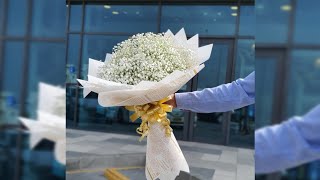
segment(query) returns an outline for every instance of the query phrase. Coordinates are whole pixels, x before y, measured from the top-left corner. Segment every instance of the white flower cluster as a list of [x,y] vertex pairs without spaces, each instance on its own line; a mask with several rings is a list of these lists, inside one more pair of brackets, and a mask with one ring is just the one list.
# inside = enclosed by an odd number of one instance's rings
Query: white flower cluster
[[130,38],[129,39],[117,44],[113,49],[112,58],[101,67],[98,74],[100,78],[107,80],[131,85],[135,85],[142,81],[151,81],[158,82],[176,70],[185,70],[196,65],[196,53],[186,47],[175,42],[174,36],[165,35],[164,33],[156,34],[149,32],[135,35]]

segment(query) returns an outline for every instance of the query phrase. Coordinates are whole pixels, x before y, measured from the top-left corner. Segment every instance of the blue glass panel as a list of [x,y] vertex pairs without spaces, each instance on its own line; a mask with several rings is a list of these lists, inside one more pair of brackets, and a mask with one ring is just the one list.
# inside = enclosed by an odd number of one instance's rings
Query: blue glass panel
[[31,44],[30,51],[29,61],[28,90],[28,94],[26,102],[27,102],[27,108],[28,116],[35,118],[38,98],[38,86],[39,82],[42,82],[54,85],[58,85],[62,86],[64,85],[66,76],[65,75],[65,43],[53,43],[35,42]]
[[240,21],[239,34],[242,35],[249,35],[254,36],[255,34],[256,21],[255,20],[255,6],[241,6],[240,13]]
[[24,36],[26,32],[27,26],[27,22],[26,24],[27,18],[27,13],[28,9],[27,0],[12,0],[8,1],[8,15],[7,20],[6,33],[7,35],[18,36]]
[[237,51],[237,55],[235,73],[235,78],[243,78],[250,74],[250,73],[254,71],[255,67],[255,41],[253,40],[248,40],[240,39],[239,41],[238,39]]
[[23,42],[9,42],[4,43],[5,48],[4,49],[4,66],[3,68],[4,72],[3,77],[4,75],[3,81],[0,82],[3,86],[3,89],[1,93],[0,100],[2,105],[1,108],[0,123],[16,123],[18,122],[17,118],[19,114],[20,100],[20,94],[22,79],[23,66],[24,58],[23,60],[24,50],[24,46]]
[[319,21],[320,17],[320,11],[319,9],[320,5],[320,1],[318,0],[308,0],[307,3],[304,1],[299,0],[301,1],[297,1],[296,11],[295,16],[295,22],[294,41],[295,43],[316,44],[320,44],[320,34],[319,36],[320,29],[320,25]]
[[[231,116],[230,129],[230,145],[234,146],[250,148],[254,148],[254,140],[255,118],[255,105],[251,105],[232,112]],[[241,78],[245,77],[255,70],[255,57],[254,40],[244,39],[239,39],[237,46],[237,54],[235,72],[235,79]]]
[[255,4],[255,9],[257,21],[256,22],[256,43],[283,43],[287,41],[288,31],[289,30],[288,25],[288,21],[291,8],[290,4],[290,0],[275,1],[263,0],[257,0]]
[[81,25],[82,21],[81,23],[82,17],[82,5],[71,5],[70,8],[70,24],[69,31],[81,31],[81,27],[82,23]]
[[[209,60],[205,62],[206,67],[201,71],[199,72],[198,77],[198,81],[197,90],[202,90],[205,88],[211,88],[219,85],[225,83],[227,66],[229,55],[231,43],[225,42],[214,42],[214,44],[211,56]],[[193,129],[194,133],[193,134],[193,141],[196,141],[208,143],[222,144],[223,140],[222,125],[223,113],[195,113],[195,117],[196,121],[194,122]],[[201,44],[208,44],[206,41],[202,42],[201,40]]]
[[302,115],[309,111],[313,106],[317,105],[320,101],[320,63],[320,51],[306,50],[296,50],[292,52],[290,68],[289,74],[287,104],[287,117],[298,115]]
[[78,69],[78,64],[80,53],[80,35],[70,34],[69,33],[68,50],[68,54],[66,68],[66,82],[69,83],[75,83],[78,81],[76,81]]
[[145,32],[157,32],[157,26],[158,8],[157,6],[143,5],[132,5],[128,6],[118,5],[86,5],[85,27],[85,31],[90,32],[126,32],[130,33]]
[[190,6],[192,5],[184,6],[166,6],[168,5],[162,7],[161,28],[162,33],[168,29],[174,32],[180,31],[179,30],[184,27],[186,29],[186,33],[190,35],[198,34],[203,35],[235,35],[235,26],[237,13],[229,6],[202,6],[198,5]]
[[[270,125],[272,122],[272,113],[274,90],[276,74],[274,70],[277,69],[277,59],[273,57],[256,57],[256,67],[255,65],[256,73],[255,72],[256,80],[256,87],[255,85],[256,91],[256,100],[255,105],[256,103],[255,119],[256,117],[255,128],[257,129],[267,125]],[[271,74],[270,70],[273,70]]]
[[62,38],[65,37],[66,23],[66,8],[65,1],[63,0],[48,1],[40,0],[34,0],[33,3],[32,27],[32,36],[37,37],[58,37]]
[[112,53],[112,48],[118,43],[124,40],[128,39],[128,36],[110,36],[90,35],[85,35],[84,37],[84,41],[82,55],[82,64],[81,75],[81,79],[87,79],[88,67],[88,62],[89,58],[91,58],[104,61],[105,59],[106,53]]

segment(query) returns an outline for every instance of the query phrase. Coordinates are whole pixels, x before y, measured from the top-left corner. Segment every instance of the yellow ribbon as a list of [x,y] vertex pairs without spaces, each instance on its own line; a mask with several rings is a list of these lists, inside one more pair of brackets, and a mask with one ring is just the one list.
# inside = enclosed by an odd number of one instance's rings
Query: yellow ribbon
[[142,105],[126,106],[125,108],[130,111],[134,111],[135,113],[134,114],[130,116],[130,120],[133,122],[137,120],[140,116],[142,120],[142,121],[140,125],[136,130],[137,133],[141,135],[140,139],[138,140],[141,141],[148,134],[149,130],[149,126],[153,124],[154,123],[161,123],[162,125],[165,129],[165,133],[168,138],[171,134],[172,130],[170,126],[170,121],[167,117],[167,112],[172,112],[172,106],[164,103],[170,100],[171,100],[171,96],[170,96],[158,101]]

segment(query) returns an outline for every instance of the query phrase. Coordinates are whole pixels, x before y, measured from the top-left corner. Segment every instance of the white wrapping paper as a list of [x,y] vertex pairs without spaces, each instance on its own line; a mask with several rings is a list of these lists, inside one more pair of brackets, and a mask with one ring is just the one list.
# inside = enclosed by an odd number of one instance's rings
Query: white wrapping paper
[[[99,68],[112,57],[112,54],[107,54],[104,62],[92,59],[89,59],[88,81],[78,79],[79,83],[83,86],[84,90],[83,92],[84,97],[92,91],[98,94],[98,101],[100,105],[105,107],[116,106],[122,106],[141,105],[160,100],[176,92],[200,71],[204,68],[204,62],[210,58],[212,48],[212,44],[201,47],[199,47],[198,34],[187,40],[184,29],[182,29],[174,36],[175,40],[175,43],[183,44],[197,53],[197,59],[195,59],[198,65],[184,71],[175,71],[159,82],[143,81],[136,85],[129,85],[103,80],[96,76]],[[153,180],[158,178],[162,180],[174,180],[181,170],[182,171],[189,172],[189,167],[175,138],[172,132],[170,137],[165,137],[164,129],[158,124],[153,124],[150,128],[147,138],[147,156],[145,173],[148,180]],[[172,31],[168,30],[165,35],[172,35]]]
[[66,94],[64,88],[58,87],[43,83],[39,83],[38,109],[37,114],[37,120],[21,117],[20,116],[20,121],[29,129],[30,135],[30,147],[33,148],[43,139],[47,139],[55,143],[54,153],[57,161],[62,164],[66,164],[66,157],[65,153],[66,149],[66,128],[65,103],[65,98]]

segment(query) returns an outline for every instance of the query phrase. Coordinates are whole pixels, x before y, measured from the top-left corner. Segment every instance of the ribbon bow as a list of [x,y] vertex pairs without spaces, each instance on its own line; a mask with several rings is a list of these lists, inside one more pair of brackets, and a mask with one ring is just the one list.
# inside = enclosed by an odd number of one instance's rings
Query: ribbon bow
[[126,106],[125,108],[130,111],[134,111],[135,113],[134,114],[130,116],[130,120],[133,122],[137,120],[140,116],[142,120],[142,121],[140,125],[136,130],[137,133],[141,135],[140,139],[138,140],[141,141],[148,134],[149,130],[149,126],[154,123],[161,123],[162,125],[165,129],[165,133],[168,138],[171,134],[172,130],[170,126],[170,121],[167,117],[167,112],[172,112],[172,106],[164,103],[168,101],[173,97],[170,96],[158,101],[142,105]]

